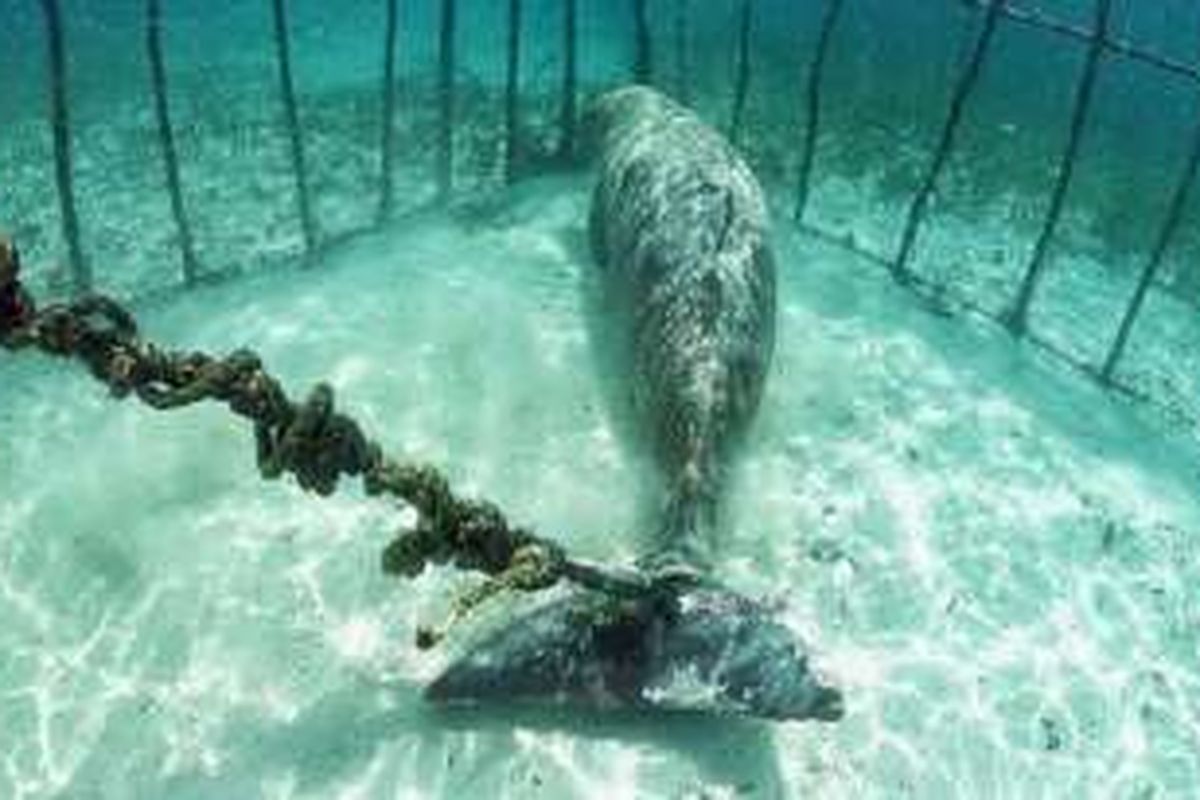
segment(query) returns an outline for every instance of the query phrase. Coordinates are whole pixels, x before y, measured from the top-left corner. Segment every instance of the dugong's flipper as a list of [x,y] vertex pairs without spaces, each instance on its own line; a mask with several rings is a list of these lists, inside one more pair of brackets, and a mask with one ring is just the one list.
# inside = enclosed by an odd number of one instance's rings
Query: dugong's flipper
[[698,586],[676,594],[664,594],[640,600],[620,600],[580,590],[539,607],[474,645],[426,688],[429,699],[452,703],[489,702],[544,703],[598,708],[638,708],[750,716],[779,720],[838,720],[843,714],[841,693],[822,684],[810,668],[804,646],[792,631],[774,619],[760,604],[716,586]]

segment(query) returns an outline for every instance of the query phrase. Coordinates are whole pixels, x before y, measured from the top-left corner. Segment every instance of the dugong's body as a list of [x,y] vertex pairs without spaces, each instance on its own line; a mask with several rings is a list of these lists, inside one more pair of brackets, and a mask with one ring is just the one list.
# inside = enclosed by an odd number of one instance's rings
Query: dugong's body
[[633,87],[609,93],[597,101],[589,120],[598,147],[599,171],[589,222],[591,244],[612,326],[617,327],[630,372],[633,410],[668,486],[665,516],[651,561],[703,565],[714,538],[719,500],[729,459],[758,407],[773,350],[775,319],[774,260],[767,239],[767,213],[763,194],[749,168],[726,141],[689,111],[651,89]]

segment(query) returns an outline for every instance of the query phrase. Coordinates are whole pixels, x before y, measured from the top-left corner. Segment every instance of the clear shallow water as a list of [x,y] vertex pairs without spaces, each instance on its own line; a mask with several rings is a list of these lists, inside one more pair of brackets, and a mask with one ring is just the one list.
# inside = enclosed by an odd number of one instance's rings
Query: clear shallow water
[[[214,408],[164,414],[110,401],[75,368],[26,357],[1,364],[5,402],[0,414],[0,746],[0,797],[699,797],[1187,797],[1199,781],[1200,721],[1197,459],[1191,447],[994,331],[928,314],[866,267],[780,227],[780,344],[766,402],[732,500],[734,526],[721,569],[732,586],[771,599],[813,646],[819,663],[848,692],[849,715],[835,726],[518,714],[447,715],[425,707],[415,692],[438,663],[411,647],[413,625],[444,614],[449,591],[464,579],[442,572],[399,584],[378,573],[377,559],[400,515],[351,491],[326,501],[256,479],[249,433]],[[635,550],[643,476],[621,447],[608,416],[588,339],[583,291],[583,183],[547,182],[527,186],[492,217],[421,217],[336,251],[310,273],[263,275],[142,311],[148,335],[180,346],[257,348],[293,392],[328,377],[344,405],[397,454],[443,465],[462,488],[496,499],[513,515],[597,558],[628,558]]]

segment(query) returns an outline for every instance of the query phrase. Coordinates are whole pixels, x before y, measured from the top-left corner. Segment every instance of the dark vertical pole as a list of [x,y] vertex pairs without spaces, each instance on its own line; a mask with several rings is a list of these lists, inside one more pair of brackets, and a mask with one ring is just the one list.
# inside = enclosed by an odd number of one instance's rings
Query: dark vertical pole
[[953,94],[948,115],[930,166],[910,205],[899,248],[891,269],[894,278],[901,282],[907,282],[911,277],[909,265],[918,232],[941,173],[951,153],[967,102],[978,81],[1002,13],[1007,0],[991,0],[983,25],[972,52]]
[[519,124],[522,0],[509,0],[507,67],[505,95],[505,174],[507,182],[511,183],[515,180],[519,166]]
[[729,135],[730,140],[736,145],[740,137],[744,116],[750,79],[751,44],[753,16],[753,0],[742,0],[739,27],[736,67],[734,102],[732,111]]
[[802,222],[806,211],[811,190],[811,179],[819,130],[821,101],[821,92],[828,55],[833,36],[844,5],[844,0],[827,0],[817,41],[808,70],[806,94],[806,115],[805,134],[797,181],[797,197],[794,217],[797,222]]
[[1198,122],[1187,162],[1174,192],[1165,222],[1160,230],[1153,249],[1144,267],[1134,294],[1126,310],[1118,332],[1101,372],[1102,382],[1111,383],[1116,366],[1122,356],[1136,320],[1173,239],[1182,221],[1200,164],[1200,122]]
[[454,75],[455,69],[456,0],[442,0],[439,39],[438,106],[439,117],[437,163],[437,190],[440,203],[448,201],[452,190],[454,161],[453,142],[455,95]]
[[634,82],[647,85],[652,82],[653,76],[650,26],[648,0],[632,0],[633,8],[635,32],[635,47]]
[[1103,53],[1111,16],[1112,0],[1097,0],[1095,8],[1095,22],[1083,72],[1078,85],[1066,147],[1060,164],[1047,215],[1014,305],[1004,316],[1004,322],[1014,335],[1022,335],[1026,330],[1030,305],[1045,268],[1049,247],[1057,229],[1072,179],[1091,105],[1097,72]]
[[171,208],[179,239],[182,275],[185,286],[194,286],[198,273],[198,263],[195,253],[193,237],[183,199],[179,170],[179,165],[170,113],[165,66],[162,43],[162,23],[161,0],[147,0],[146,11],[146,28],[148,59],[150,63],[155,112],[160,146]]
[[61,10],[58,0],[41,0],[47,30],[50,115],[54,147],[56,185],[60,209],[62,232],[68,251],[69,266],[74,292],[80,294],[90,291],[92,284],[91,271],[82,251],[80,229],[74,191],[71,142],[67,95],[66,57]]
[[577,49],[578,19],[578,0],[564,0],[564,64],[560,119],[560,127],[559,158],[566,163],[572,161],[575,156],[577,132],[577,94],[578,72]]
[[378,217],[381,222],[391,215],[394,205],[394,187],[393,158],[395,126],[394,122],[396,94],[396,54],[398,31],[399,0],[385,0],[385,26],[381,99],[380,180],[380,195]]
[[690,103],[691,93],[691,80],[689,58],[690,32],[690,15],[689,0],[676,0],[676,12],[674,24],[675,50],[676,91],[678,100],[682,103],[686,104]]
[[274,23],[274,34],[281,92],[284,109],[286,130],[289,140],[291,164],[295,182],[296,199],[302,234],[306,251],[312,254],[316,245],[316,231],[309,198],[307,171],[304,147],[297,109],[290,57],[289,27],[285,0],[272,0]]

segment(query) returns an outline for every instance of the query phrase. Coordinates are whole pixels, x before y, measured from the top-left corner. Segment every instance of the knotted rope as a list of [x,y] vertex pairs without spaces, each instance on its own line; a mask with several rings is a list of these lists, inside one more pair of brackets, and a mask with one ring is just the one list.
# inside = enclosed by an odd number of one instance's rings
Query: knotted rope
[[[414,577],[432,563],[487,574],[490,579],[457,601],[450,620],[459,619],[483,602],[505,590],[537,592],[566,579],[609,594],[640,595],[652,587],[642,574],[569,559],[559,544],[510,523],[493,503],[456,497],[445,477],[434,467],[404,464],[387,457],[353,419],[335,409],[333,388],[319,382],[301,403],[293,402],[254,352],[242,348],[220,359],[204,352],[167,350],[141,337],[134,316],[117,301],[94,294],[68,303],[51,304],[39,310],[19,279],[20,260],[13,246],[0,237],[0,347],[9,351],[35,349],[50,355],[77,360],[118,399],[134,396],[155,410],[177,409],[206,401],[220,402],[253,425],[258,471],[265,480],[291,474],[303,489],[325,497],[335,492],[342,476],[361,478],[367,495],[396,497],[416,510],[419,520],[414,528],[400,532],[384,549],[381,561],[386,574]],[[417,644],[427,648],[441,639],[441,632],[420,630]]]

